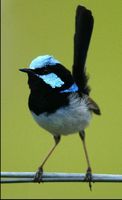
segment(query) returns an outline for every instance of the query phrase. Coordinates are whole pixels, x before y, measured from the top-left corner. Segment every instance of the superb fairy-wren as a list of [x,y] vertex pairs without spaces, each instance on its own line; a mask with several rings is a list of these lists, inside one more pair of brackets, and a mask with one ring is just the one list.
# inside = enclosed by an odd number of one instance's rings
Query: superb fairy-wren
[[38,170],[36,174],[35,180],[41,181],[41,176],[43,171],[43,167],[45,163],[59,142],[62,135],[66,135],[75,133],[79,132],[80,137],[82,140],[88,166],[86,177],[89,181],[90,188],[91,186],[91,168],[86,147],[85,140],[85,129],[88,125],[92,117],[92,113],[100,115],[100,110],[97,104],[89,97],[90,89],[87,83],[88,79],[85,68],[85,62],[88,48],[91,36],[93,25],[93,18],[91,12],[82,6],[78,6],[76,13],[76,22],[74,40],[74,58],[73,71],[72,73],[67,69],[56,59],[53,56],[47,55],[40,56],[36,58],[30,63],[29,68],[20,69],[20,71],[28,73],[28,82],[30,90],[29,102],[28,104],[32,115],[36,122],[42,127],[48,131],[54,136],[55,144],[47,156],[42,163]]

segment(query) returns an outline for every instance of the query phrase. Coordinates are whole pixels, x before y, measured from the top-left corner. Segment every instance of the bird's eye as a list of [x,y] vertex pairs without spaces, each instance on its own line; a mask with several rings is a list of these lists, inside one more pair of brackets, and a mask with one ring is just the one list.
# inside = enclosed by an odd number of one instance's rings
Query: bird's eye
[[45,72],[49,72],[49,69],[45,68],[44,70]]
[[50,73],[50,70],[46,67],[44,67],[41,73],[41,74],[45,75],[43,74],[46,74]]
[[39,69],[41,68],[35,69],[35,74],[41,75],[45,75],[50,73],[50,70],[46,67],[42,67],[44,68]]

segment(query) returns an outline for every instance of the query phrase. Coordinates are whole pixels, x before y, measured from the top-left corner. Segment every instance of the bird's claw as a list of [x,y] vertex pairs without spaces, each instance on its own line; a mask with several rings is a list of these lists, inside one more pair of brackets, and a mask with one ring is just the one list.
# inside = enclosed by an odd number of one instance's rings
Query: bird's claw
[[39,182],[37,183],[43,182],[42,176],[43,174],[43,168],[41,167],[39,167],[38,171],[36,173],[34,178],[34,182]]
[[91,185],[92,179],[92,175],[91,168],[88,168],[86,174],[84,181],[87,181],[89,183],[89,187],[92,192],[92,183]]

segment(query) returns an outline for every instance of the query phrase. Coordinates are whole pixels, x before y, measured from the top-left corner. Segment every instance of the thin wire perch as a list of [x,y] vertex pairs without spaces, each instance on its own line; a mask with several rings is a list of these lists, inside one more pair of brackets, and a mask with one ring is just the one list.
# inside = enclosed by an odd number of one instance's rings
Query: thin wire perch
[[[44,172],[42,176],[42,182],[87,182],[87,180],[85,180],[85,174],[77,173],[64,173],[48,172]],[[35,183],[34,179],[35,175],[35,172],[1,172],[1,183]],[[92,177],[92,182],[122,182],[122,175],[118,174],[93,174]]]

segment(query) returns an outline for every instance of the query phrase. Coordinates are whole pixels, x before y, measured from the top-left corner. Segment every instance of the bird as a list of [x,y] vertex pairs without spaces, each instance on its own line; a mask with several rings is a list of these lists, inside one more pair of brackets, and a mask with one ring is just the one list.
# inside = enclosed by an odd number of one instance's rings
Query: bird
[[57,59],[52,55],[42,55],[38,56],[31,61],[28,68],[24,68],[18,69],[22,72],[26,73],[28,76],[28,82],[30,93],[28,103],[29,109],[32,115],[32,116],[39,126],[43,128],[47,131],[53,136],[54,140],[54,145],[46,156],[36,172],[35,181],[41,182],[42,180],[43,169],[44,165],[60,141],[62,136],[67,136],[70,134],[79,133],[80,138],[82,141],[87,163],[88,167],[87,167],[85,179],[89,182],[90,189],[92,188],[91,184],[92,178],[92,169],[90,163],[86,146],[85,133],[85,129],[89,124],[92,118],[93,113],[99,115],[101,114],[100,108],[94,100],[89,95],[91,90],[88,84],[88,76],[86,72],[86,68],[85,64],[89,45],[93,27],[93,17],[90,10],[80,5],[76,9],[76,18],[74,40],[74,59],[72,69],[72,73]]

